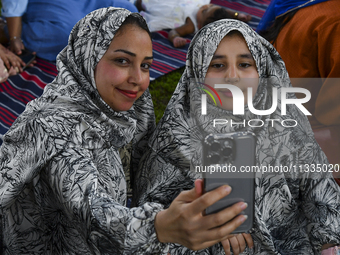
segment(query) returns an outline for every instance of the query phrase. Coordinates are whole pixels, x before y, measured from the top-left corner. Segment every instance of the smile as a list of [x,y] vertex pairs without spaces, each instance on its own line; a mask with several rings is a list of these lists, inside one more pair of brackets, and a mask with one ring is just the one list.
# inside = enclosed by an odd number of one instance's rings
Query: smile
[[137,93],[138,93],[137,91],[123,90],[116,88],[118,91],[124,95],[129,98],[134,99],[137,97]]

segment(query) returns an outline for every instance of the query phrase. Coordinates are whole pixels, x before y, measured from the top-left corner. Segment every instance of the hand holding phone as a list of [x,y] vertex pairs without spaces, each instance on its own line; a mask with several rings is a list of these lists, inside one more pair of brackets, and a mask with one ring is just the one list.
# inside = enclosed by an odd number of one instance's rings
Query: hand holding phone
[[242,224],[247,219],[239,213],[246,208],[246,204],[241,202],[219,212],[215,215],[203,215],[204,210],[215,202],[226,196],[231,192],[229,186],[223,186],[213,191],[206,194],[201,195],[202,189],[200,180],[196,180],[194,189],[183,191],[174,199],[169,208],[162,211],[158,212],[155,218],[155,228],[157,233],[157,237],[160,242],[167,243],[177,243],[185,246],[193,250],[200,250],[211,246],[223,240],[228,237],[232,231]]
[[234,133],[218,134],[210,134],[206,136],[203,142],[203,163],[204,191],[208,192],[226,184],[232,187],[232,191],[229,196],[225,197],[206,209],[206,214],[211,214],[216,213],[238,202],[245,202],[249,205],[243,213],[249,217],[246,222],[236,229],[233,233],[243,233],[248,231],[252,228],[254,215],[254,184],[255,172],[244,172],[243,170],[254,165],[255,165],[255,149],[256,143],[254,134],[250,132],[232,132]]
[[23,50],[22,51],[21,55],[17,55],[25,62],[26,65],[23,68],[24,71],[25,69],[26,68],[35,60],[36,56],[36,55],[29,51],[25,49]]

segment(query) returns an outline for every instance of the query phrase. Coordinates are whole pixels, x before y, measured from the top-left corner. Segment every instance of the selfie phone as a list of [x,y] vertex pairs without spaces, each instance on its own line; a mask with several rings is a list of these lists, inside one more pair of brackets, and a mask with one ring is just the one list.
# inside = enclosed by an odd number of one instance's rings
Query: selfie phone
[[20,51],[22,51],[22,54],[21,55],[17,55],[25,62],[26,65],[23,68],[23,70],[28,67],[28,65],[32,63],[35,60],[36,56],[36,55],[29,51],[25,49]]
[[248,216],[247,220],[232,233],[242,233],[247,232],[252,228],[254,219],[254,197],[255,171],[251,171],[255,163],[255,150],[256,142],[255,135],[251,132],[232,132],[234,133],[216,134],[208,134],[203,141],[203,164],[204,192],[208,192],[217,188],[223,185],[228,184],[232,189],[231,193],[206,209],[205,214],[211,214],[216,213],[238,202],[245,202],[249,205],[242,213]]

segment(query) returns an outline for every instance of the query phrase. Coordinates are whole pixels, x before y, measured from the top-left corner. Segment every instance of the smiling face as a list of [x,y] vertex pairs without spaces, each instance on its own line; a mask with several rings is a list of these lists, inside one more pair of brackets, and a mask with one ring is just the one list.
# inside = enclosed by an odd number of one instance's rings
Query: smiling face
[[119,30],[113,39],[108,49],[95,68],[95,79],[97,90],[104,101],[115,111],[126,111],[130,109],[134,103],[145,91],[149,85],[149,71],[152,61],[152,46],[151,39],[148,33],[136,25],[129,24],[123,27],[122,30]]
[[[242,90],[244,97],[244,104],[246,104],[248,95],[247,94],[247,88],[250,87],[253,89],[253,98],[259,85],[259,77],[255,62],[242,35],[237,32],[233,32],[222,39],[210,63],[206,76],[205,82],[213,86],[216,84],[230,84],[236,86]],[[218,106],[226,110],[233,110],[233,98],[229,89],[216,89],[217,92],[222,102],[222,106],[218,101]]]

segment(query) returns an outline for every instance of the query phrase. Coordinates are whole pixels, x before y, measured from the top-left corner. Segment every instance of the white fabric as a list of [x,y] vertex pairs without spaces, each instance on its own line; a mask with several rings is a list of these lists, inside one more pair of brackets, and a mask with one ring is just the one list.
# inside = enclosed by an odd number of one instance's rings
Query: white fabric
[[171,0],[143,0],[143,6],[146,11],[142,11],[140,12],[147,22],[151,32],[160,30],[165,29],[171,29],[176,28],[184,24],[186,20],[186,18],[190,18],[194,24],[195,28],[195,32],[198,30],[196,16],[197,12],[202,5],[209,4],[211,0],[187,0],[183,1]]

